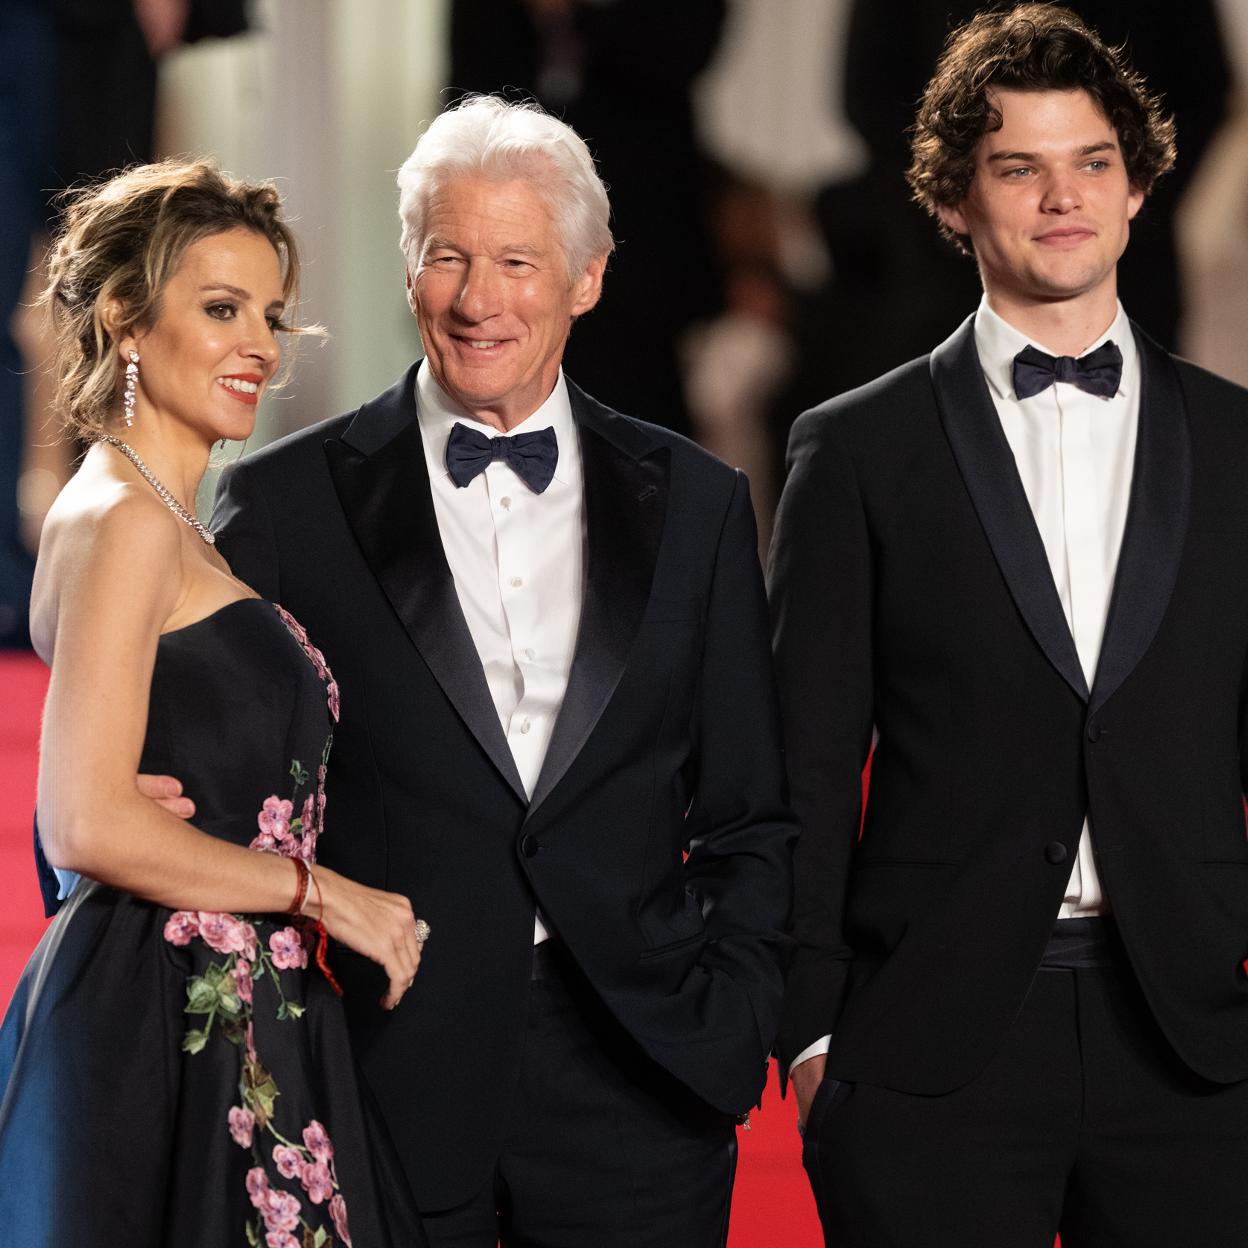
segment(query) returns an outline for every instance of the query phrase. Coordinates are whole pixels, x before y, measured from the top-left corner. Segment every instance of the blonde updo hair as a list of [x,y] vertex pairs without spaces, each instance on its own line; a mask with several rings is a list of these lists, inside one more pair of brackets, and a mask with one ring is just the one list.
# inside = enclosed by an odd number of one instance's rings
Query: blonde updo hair
[[57,382],[56,400],[70,435],[90,440],[98,438],[119,406],[124,365],[115,344],[130,334],[150,328],[159,317],[163,290],[178,268],[188,247],[201,239],[238,228],[250,229],[268,240],[277,252],[283,275],[283,295],[289,310],[297,297],[299,262],[294,234],[280,216],[281,200],[272,184],[243,182],[225,175],[209,160],[171,161],[132,167],[104,182],[66,193],[63,222],[50,249],[48,285],[41,299],[49,309],[56,339],[53,367]]

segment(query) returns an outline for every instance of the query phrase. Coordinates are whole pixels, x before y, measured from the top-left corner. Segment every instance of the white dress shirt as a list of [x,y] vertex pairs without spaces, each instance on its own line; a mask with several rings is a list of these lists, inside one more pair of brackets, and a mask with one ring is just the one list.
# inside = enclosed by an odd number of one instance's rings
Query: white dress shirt
[[[1093,684],[1120,550],[1132,481],[1140,396],[1140,363],[1130,325],[1120,303],[1111,326],[1080,355],[1112,339],[1122,352],[1123,368],[1118,392],[1105,400],[1062,381],[1023,401],[1015,396],[1012,379],[1012,358],[1029,344],[1053,356],[1063,354],[1025,336],[994,312],[984,297],[975,315],[974,336],[980,363],[1045,548],[1053,577],[1089,688]],[[1110,906],[1101,889],[1088,822],[1085,817],[1075,860],[1057,918],[1083,917],[1107,912]],[[829,1035],[800,1051],[791,1066],[829,1051]]]
[[[1028,344],[1052,355],[1062,354],[1022,334],[993,311],[985,297],[976,313],[974,334],[981,365],[1045,548],[1053,578],[1089,688],[1093,684],[1128,510],[1137,434],[1141,377],[1139,359],[1130,325],[1120,303],[1113,323],[1081,355],[1112,339],[1123,355],[1122,379],[1115,396],[1100,398],[1062,381],[1029,398],[1019,401],[1012,387],[1012,360]],[[1087,819],[1058,918],[1103,914],[1110,908],[1100,886]]]
[[[512,435],[553,427],[560,452],[551,485],[536,495],[505,461],[494,460],[465,487],[457,487],[446,470],[446,448],[452,426],[458,422],[493,438],[499,431],[470,417],[439,387],[425,360],[417,371],[416,394],[418,418],[439,532],[461,606],[525,792],[531,798],[567,686],[579,624],[584,585],[585,527],[583,478],[579,441],[562,372],[546,402],[511,431]],[[535,920],[535,945],[549,936],[539,913]]]

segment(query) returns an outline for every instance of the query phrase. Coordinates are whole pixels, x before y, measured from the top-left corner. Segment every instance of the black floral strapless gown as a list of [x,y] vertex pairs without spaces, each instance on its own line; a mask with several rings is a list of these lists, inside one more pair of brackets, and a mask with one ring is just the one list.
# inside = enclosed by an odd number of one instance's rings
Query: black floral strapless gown
[[[404,1177],[353,1064],[341,1003],[318,961],[315,932],[287,917],[172,911],[83,878],[51,924],[22,975],[0,1031],[0,1242],[24,1248],[222,1248],[260,1244],[267,1248],[411,1248],[425,1243]],[[178,776],[198,807],[194,821],[203,831],[242,845],[312,861],[325,812],[324,775],[338,691],[322,657],[293,619],[269,602],[248,598],[159,640],[141,770]]]

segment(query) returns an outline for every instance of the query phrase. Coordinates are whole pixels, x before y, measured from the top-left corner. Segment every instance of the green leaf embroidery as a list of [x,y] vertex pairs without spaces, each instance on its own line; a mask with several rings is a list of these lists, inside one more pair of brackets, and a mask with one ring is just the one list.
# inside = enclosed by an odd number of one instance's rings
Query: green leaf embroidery
[[275,1100],[279,1094],[277,1087],[270,1073],[258,1062],[247,1061],[244,1066],[241,1085],[245,1102],[254,1115],[258,1126],[264,1128],[273,1116]]
[[210,982],[207,976],[195,976],[188,982],[187,989],[188,1002],[184,1011],[193,1014],[212,1013],[218,1007],[219,995],[216,985]]
[[185,1034],[182,1044],[182,1050],[192,1054],[198,1053],[204,1048],[208,1038],[207,1031],[191,1030]]

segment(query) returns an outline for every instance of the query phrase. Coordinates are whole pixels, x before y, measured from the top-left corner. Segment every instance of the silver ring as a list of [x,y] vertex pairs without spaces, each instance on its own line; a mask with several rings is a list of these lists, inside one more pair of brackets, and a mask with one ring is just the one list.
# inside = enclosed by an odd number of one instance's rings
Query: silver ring
[[423,945],[429,938],[431,934],[431,927],[424,919],[416,919],[414,922],[414,934],[417,942]]

